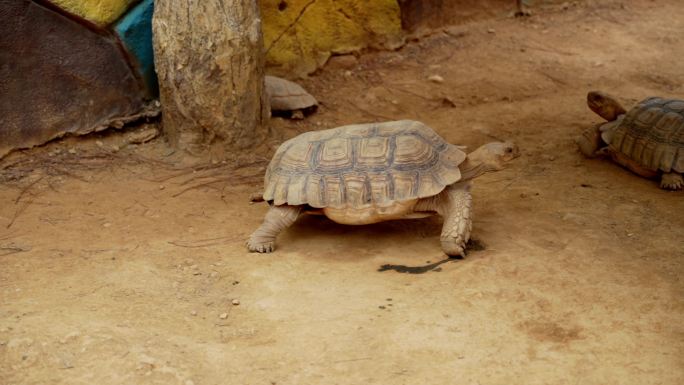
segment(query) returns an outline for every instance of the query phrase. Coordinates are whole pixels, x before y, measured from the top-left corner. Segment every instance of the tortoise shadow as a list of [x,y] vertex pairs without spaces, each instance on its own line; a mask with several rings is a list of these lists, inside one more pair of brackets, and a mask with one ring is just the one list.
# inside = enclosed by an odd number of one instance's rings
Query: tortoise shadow
[[[441,251],[439,244],[439,237],[442,227],[442,220],[438,216],[426,218],[389,221],[366,225],[344,225],[336,223],[323,216],[306,215],[298,219],[296,223],[285,231],[283,242],[288,244],[294,249],[304,250],[311,243],[324,244],[329,243],[338,250],[327,254],[335,259],[340,258],[346,260],[372,258],[380,256],[383,245],[396,245],[398,240],[404,243],[420,242],[426,244],[426,238],[434,239],[434,245],[435,251]],[[441,254],[445,258],[435,262],[427,261],[425,265],[412,266],[397,264],[384,264],[378,268],[377,272],[391,271],[407,274],[423,274],[429,272],[438,272],[442,270],[441,264],[459,261],[462,257],[451,257]],[[471,238],[467,246],[467,253],[484,250],[485,246],[479,241]],[[339,253],[339,241],[334,238],[343,238],[350,252]]]

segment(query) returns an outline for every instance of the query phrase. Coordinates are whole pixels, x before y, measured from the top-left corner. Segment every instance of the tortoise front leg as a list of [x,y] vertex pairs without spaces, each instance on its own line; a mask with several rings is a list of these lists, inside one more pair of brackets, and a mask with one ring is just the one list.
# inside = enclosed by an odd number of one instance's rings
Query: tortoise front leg
[[275,240],[278,234],[286,228],[292,225],[298,217],[301,211],[301,206],[292,206],[284,205],[282,206],[271,206],[261,226],[252,234],[247,242],[247,245],[250,252],[269,253],[275,250]]
[[468,242],[472,226],[471,209],[472,201],[469,182],[462,182],[453,184],[449,186],[437,196],[420,200],[415,207],[415,211],[434,211],[441,215],[444,219],[442,231],[440,239],[443,251],[450,256],[465,256],[466,243]]
[[684,179],[681,173],[671,172],[669,173],[664,173],[661,177],[660,187],[664,189],[677,190],[684,188]]

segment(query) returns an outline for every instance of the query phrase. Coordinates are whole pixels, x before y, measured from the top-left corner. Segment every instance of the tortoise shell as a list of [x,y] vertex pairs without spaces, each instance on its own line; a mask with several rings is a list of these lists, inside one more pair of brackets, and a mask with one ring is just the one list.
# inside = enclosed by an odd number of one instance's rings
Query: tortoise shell
[[304,133],[285,142],[278,149],[266,170],[264,199],[276,205],[307,205],[317,208],[361,208],[371,206],[386,207],[398,202],[433,196],[462,177],[458,166],[465,160],[466,155],[460,147],[448,143],[429,127],[417,121],[404,120],[391,122],[351,125],[325,130]]
[[276,111],[290,111],[306,109],[317,105],[317,100],[299,85],[288,80],[272,76],[265,76],[265,87],[270,100],[271,110]]
[[643,100],[619,119],[615,128],[609,132],[603,131],[602,136],[605,142],[609,144],[611,150],[625,156],[644,168],[655,171],[671,172],[673,170],[680,173],[684,173],[684,100],[665,99],[657,97],[652,97]]

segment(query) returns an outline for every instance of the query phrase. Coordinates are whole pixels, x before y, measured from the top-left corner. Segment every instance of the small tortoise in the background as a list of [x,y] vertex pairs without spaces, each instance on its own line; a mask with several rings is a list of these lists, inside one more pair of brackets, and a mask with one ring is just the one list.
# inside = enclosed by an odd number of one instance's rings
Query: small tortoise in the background
[[608,152],[614,161],[641,176],[648,178],[660,178],[660,188],[678,190],[684,188],[684,180],[682,176],[684,172],[684,100],[651,97],[643,100],[629,111],[625,110],[616,99],[604,93],[595,91],[588,94],[587,102],[590,109],[608,121],[586,130],[577,140],[581,152],[590,158]]
[[273,116],[279,116],[294,119],[302,119],[306,116],[316,111],[318,103],[316,99],[299,85],[291,81],[281,78],[267,75],[265,78],[265,88],[270,101],[270,107]]
[[358,225],[405,218],[419,218],[437,214],[444,218],[441,242],[443,251],[450,256],[463,255],[470,235],[472,219],[471,211],[470,180],[485,173],[503,169],[505,163],[518,156],[518,148],[512,143],[495,142],[487,144],[468,154],[460,147],[448,143],[429,127],[419,121],[399,121],[345,126],[327,130],[307,132],[285,142],[277,150],[266,171],[263,199],[271,205],[262,225],[251,235],[247,243],[250,251],[261,252],[273,252],[276,237],[281,231],[293,224],[302,212],[325,215],[339,224]]

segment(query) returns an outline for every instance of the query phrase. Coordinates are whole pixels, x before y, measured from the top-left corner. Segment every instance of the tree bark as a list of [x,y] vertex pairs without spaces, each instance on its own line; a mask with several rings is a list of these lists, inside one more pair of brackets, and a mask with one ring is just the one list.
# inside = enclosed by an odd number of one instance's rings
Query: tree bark
[[263,138],[269,114],[267,98],[264,88],[264,60],[261,21],[256,0],[160,0],[155,2],[153,22],[153,35],[156,72],[158,73],[164,130],[171,144],[196,156],[206,155],[209,150],[213,158],[226,158],[232,153],[252,147]]

